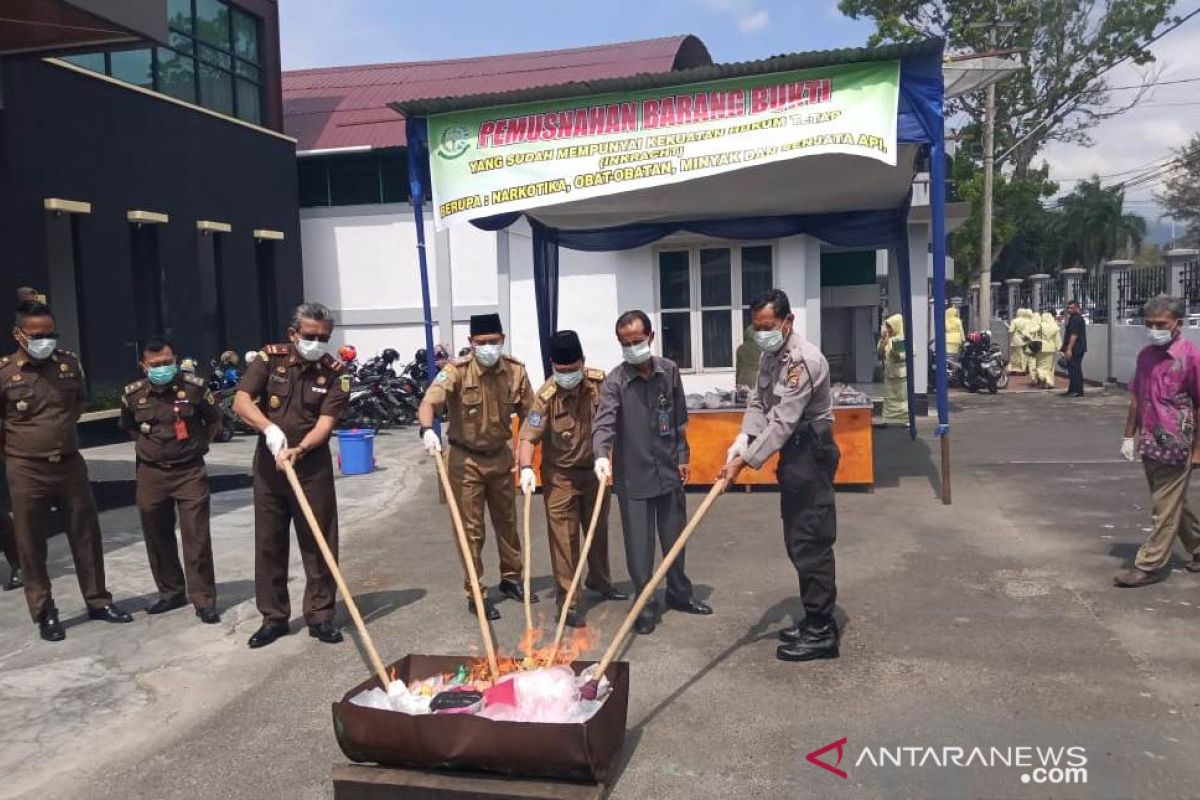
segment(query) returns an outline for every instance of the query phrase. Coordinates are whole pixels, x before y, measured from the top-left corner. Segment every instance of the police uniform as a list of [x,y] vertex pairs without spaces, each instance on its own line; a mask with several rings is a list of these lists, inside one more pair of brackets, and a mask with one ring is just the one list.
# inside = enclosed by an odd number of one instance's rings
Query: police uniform
[[[204,456],[208,449],[210,427],[221,419],[221,412],[202,378],[186,373],[178,373],[170,383],[158,387],[144,378],[128,384],[123,390],[120,427],[134,438],[136,453],[136,495],[149,562],[161,600],[176,601],[186,595],[197,609],[215,606],[215,584],[210,529],[210,492]],[[185,566],[181,566],[175,536],[177,506]]]
[[[581,529],[586,530],[600,492],[600,483],[593,470],[593,455],[591,443],[592,421],[598,406],[605,373],[597,369],[587,369],[581,384],[570,390],[560,388],[552,377],[538,390],[520,435],[521,440],[542,446],[541,473],[557,602],[561,606],[574,575],[581,548]],[[607,538],[608,500],[606,495],[588,557],[588,571],[585,586],[605,594],[611,590]],[[573,600],[572,607],[578,602],[578,593]]]
[[63,511],[77,578],[88,609],[99,613],[113,602],[105,584],[104,560],[98,514],[88,478],[86,463],[80,454],[76,424],[85,402],[84,375],[77,355],[58,348],[47,360],[33,361],[22,351],[0,359],[0,388],[3,392],[2,423],[3,443],[19,557],[30,614],[36,623],[55,610],[47,566],[47,517],[52,506],[57,506]]
[[758,470],[775,452],[781,453],[777,476],[781,490],[781,509],[786,550],[799,576],[801,598],[810,624],[819,625],[831,622],[836,600],[835,565],[833,548],[836,538],[836,515],[833,482],[840,454],[833,438],[828,363],[819,348],[793,331],[777,351],[763,353],[755,391],[751,396],[741,431],[751,439],[743,459],[748,466]]
[[[443,408],[448,410],[448,471],[480,583],[481,594],[485,589],[481,553],[485,538],[484,505],[488,506],[497,540],[501,579],[516,584],[522,579],[522,555],[516,525],[511,416],[525,420],[532,404],[532,388],[523,363],[504,354],[492,368],[484,368],[472,354],[452,360],[438,374],[427,390],[425,400],[439,414]],[[469,580],[464,576],[464,585],[470,598]]]
[[[336,584],[318,548],[285,474],[278,469],[275,459],[260,436],[254,459],[255,545],[255,581],[257,605],[266,625],[286,625],[291,615],[287,584],[290,540],[289,525],[294,522],[306,576],[303,613],[308,626],[333,621]],[[314,363],[301,358],[291,343],[265,345],[262,356],[250,364],[237,389],[251,395],[266,418],[284,431],[289,447],[296,447],[322,416],[341,418],[348,398],[350,379],[341,362],[327,354]],[[336,556],[338,545],[337,511],[331,451],[327,442],[297,458],[293,467],[332,553]]]

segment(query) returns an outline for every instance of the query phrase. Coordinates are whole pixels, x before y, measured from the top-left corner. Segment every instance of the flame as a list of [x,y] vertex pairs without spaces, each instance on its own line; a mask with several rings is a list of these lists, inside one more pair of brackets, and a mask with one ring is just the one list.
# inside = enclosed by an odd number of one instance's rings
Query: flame
[[539,626],[525,630],[515,652],[497,650],[497,675],[492,675],[486,658],[478,655],[467,662],[468,672],[467,682],[481,688],[489,687],[500,677],[524,669],[533,669],[561,665],[569,665],[596,648],[600,641],[600,630],[589,623],[582,628],[566,630],[557,650],[553,647],[553,628],[544,627],[544,621],[539,619]]

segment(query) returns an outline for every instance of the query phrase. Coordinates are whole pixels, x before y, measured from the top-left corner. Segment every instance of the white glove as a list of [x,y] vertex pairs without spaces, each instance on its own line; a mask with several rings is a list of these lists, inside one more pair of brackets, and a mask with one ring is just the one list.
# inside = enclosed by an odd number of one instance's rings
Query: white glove
[[1128,461],[1134,461],[1136,456],[1135,445],[1135,438],[1123,438],[1122,441],[1120,451],[1122,456]]
[[424,432],[422,439],[426,452],[430,457],[442,452],[442,448],[440,439],[433,429],[429,429]]
[[532,495],[536,488],[536,477],[532,467],[523,467],[520,472],[520,484],[522,492],[526,495]]
[[270,424],[263,432],[266,446],[273,456],[278,456],[287,446],[286,434],[275,424]]
[[726,464],[735,459],[733,458],[740,457],[744,459],[749,441],[748,435],[740,432],[727,452]]
[[611,464],[609,458],[597,458],[594,462],[594,472],[600,481],[606,481],[612,476]]

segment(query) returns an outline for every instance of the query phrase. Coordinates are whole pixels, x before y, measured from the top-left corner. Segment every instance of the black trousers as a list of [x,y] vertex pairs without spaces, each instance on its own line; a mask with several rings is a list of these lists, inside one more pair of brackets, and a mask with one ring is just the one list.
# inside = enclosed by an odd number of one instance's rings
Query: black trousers
[[782,450],[777,474],[781,490],[781,512],[783,523],[785,548],[798,574],[801,598],[809,621],[821,625],[832,617],[837,597],[834,548],[837,526],[833,481],[840,455],[832,433],[832,422],[819,421],[801,427]]
[[1069,380],[1068,393],[1082,394],[1084,388],[1082,366],[1082,361],[1086,353],[1084,352],[1075,352],[1067,361]]
[[[682,483],[677,490],[656,497],[635,499],[628,497],[628,492],[620,491],[618,496],[628,571],[636,592],[640,593],[649,582],[655,567],[655,535],[664,555],[672,548],[682,532],[686,518],[686,497]],[[693,586],[685,571],[686,548],[667,571],[667,600],[682,603],[693,597]],[[652,600],[642,614],[648,616],[657,610]]]

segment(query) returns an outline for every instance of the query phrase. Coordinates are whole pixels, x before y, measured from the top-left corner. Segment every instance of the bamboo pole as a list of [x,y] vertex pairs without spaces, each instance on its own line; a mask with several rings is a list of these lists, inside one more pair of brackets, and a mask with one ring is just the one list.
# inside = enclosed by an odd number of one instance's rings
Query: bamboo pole
[[532,493],[524,494],[524,537],[523,550],[524,600],[523,604],[527,630],[533,630],[533,624],[531,606],[531,515]]
[[492,677],[499,678],[499,672],[495,649],[479,585],[478,577],[458,506],[441,452],[435,452],[434,455],[440,480],[447,499],[461,555],[466,568],[474,605]]
[[295,495],[321,553],[332,575],[361,638],[371,664],[381,683],[381,687],[385,692],[392,681],[388,674],[350,591],[345,582],[336,560],[331,551],[291,462],[282,459],[280,463]]
[[574,596],[577,591],[590,550],[609,486],[607,480],[601,480],[597,493],[597,499],[591,516],[590,523],[580,550],[579,557],[573,577],[561,609],[551,652],[550,663],[554,663],[564,633],[566,620]]

